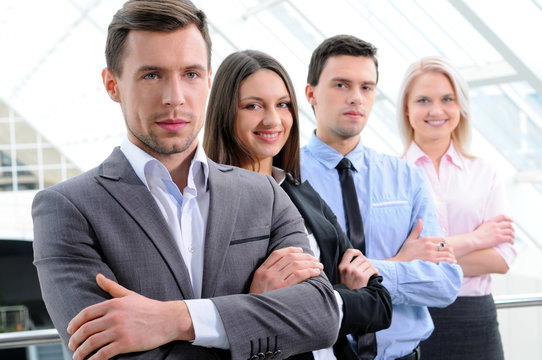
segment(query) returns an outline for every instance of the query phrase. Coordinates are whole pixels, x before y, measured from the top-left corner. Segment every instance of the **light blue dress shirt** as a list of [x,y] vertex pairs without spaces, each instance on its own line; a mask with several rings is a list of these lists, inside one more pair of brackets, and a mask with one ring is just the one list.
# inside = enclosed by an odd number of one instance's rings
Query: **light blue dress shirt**
[[[461,287],[463,274],[459,266],[443,262],[438,264],[417,260],[409,262],[386,261],[385,259],[395,256],[420,217],[423,221],[423,230],[421,236],[443,236],[431,197],[420,169],[398,158],[378,153],[371,149],[364,147],[360,141],[354,150],[346,156],[354,166],[354,180],[363,221],[367,256],[383,277],[383,283],[392,295],[393,311],[392,323],[390,328],[377,332],[378,355],[376,359],[393,359],[409,354],[423,340],[429,337],[434,327],[427,307],[445,307],[454,301]],[[308,180],[335,213],[341,226],[346,230],[346,223],[338,172],[335,168],[343,157],[340,153],[324,143],[313,134],[308,145],[301,149],[301,170],[303,180]]]

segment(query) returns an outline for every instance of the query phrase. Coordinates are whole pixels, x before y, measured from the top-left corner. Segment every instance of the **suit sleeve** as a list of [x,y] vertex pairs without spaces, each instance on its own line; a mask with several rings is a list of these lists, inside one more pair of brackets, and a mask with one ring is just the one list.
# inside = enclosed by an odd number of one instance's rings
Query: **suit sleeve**
[[[247,359],[258,353],[273,353],[276,358],[285,358],[296,353],[301,353],[320,348],[330,347],[337,339],[339,315],[335,297],[332,287],[324,274],[305,281],[299,284],[261,294],[247,294],[216,297],[212,299],[220,314],[230,343],[231,355],[234,359]],[[268,178],[274,193],[274,200],[270,239],[268,254],[277,249],[292,246],[302,247],[305,251],[309,251],[309,246],[299,213],[288,197],[272,178]]]
[[339,332],[339,337],[352,333],[365,334],[363,333],[375,332],[387,328],[391,325],[392,307],[391,297],[386,289],[382,284],[382,277],[373,275],[370,279],[366,287],[358,289],[350,290],[345,284],[338,284],[334,285],[334,289],[339,293],[343,301],[343,307],[344,315]]
[[100,290],[95,281],[96,274],[101,273],[111,279],[116,280],[115,276],[103,260],[99,252],[94,234],[85,217],[69,199],[61,193],[54,190],[43,190],[37,194],[33,202],[32,213],[34,224],[34,263],[37,268],[43,298],[50,316],[66,345],[70,337],[66,331],[67,324],[79,311],[88,306],[111,298],[106,293]]

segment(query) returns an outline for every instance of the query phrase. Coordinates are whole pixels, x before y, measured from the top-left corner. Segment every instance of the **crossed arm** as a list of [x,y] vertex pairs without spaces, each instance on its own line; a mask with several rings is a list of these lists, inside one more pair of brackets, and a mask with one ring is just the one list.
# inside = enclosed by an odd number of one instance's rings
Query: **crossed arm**
[[[389,260],[402,261],[411,261],[417,259],[437,264],[442,261],[453,264],[458,263],[462,268],[465,276],[475,276],[490,273],[507,273],[508,265],[500,255],[493,247],[502,244],[514,244],[515,234],[511,219],[504,215],[499,215],[481,224],[473,231],[469,233],[451,236],[446,238],[436,237],[419,237],[423,226],[422,219],[418,220],[416,226],[404,243],[397,255]],[[441,242],[445,244],[444,248],[437,246]]]

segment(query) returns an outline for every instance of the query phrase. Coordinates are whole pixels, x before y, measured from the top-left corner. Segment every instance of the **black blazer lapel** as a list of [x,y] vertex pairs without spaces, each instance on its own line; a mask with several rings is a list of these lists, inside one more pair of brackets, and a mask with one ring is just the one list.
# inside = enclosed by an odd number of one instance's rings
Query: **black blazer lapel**
[[338,239],[339,241],[339,235],[328,219],[324,216],[323,201],[309,183],[305,181],[302,184],[294,185],[286,178],[281,185],[299,211],[303,218],[307,227],[311,230],[320,248],[320,260],[323,264],[326,275],[333,284],[338,280],[337,268],[339,252]]
[[190,299],[194,298],[193,290],[188,270],[166,222],[152,195],[138,177],[120,149],[116,147],[113,152],[99,167],[99,173],[96,179],[136,222],[156,246],[171,270],[183,295],[184,299]]

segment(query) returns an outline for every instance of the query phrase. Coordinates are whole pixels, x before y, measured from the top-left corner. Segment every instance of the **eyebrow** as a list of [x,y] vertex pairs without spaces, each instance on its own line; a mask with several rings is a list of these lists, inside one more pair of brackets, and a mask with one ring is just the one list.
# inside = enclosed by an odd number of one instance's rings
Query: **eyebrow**
[[[343,82],[352,83],[353,81],[349,79],[340,77],[334,77],[329,81],[334,82]],[[367,84],[372,85],[376,85],[376,82],[374,81],[363,81],[362,84],[367,85]]]
[[[140,73],[150,71],[160,71],[166,69],[164,68],[159,66],[153,65],[143,65],[137,69],[137,73]],[[206,71],[206,67],[200,64],[193,64],[188,66],[184,67],[184,70],[193,70]]]
[[[247,100],[254,100],[263,101],[264,99],[260,97],[252,96],[248,96],[241,99],[240,100],[241,102]],[[285,95],[281,97],[277,100],[281,100],[290,98],[290,95]]]
[[[448,96],[455,97],[455,94],[453,93],[449,93],[442,95],[442,97],[446,97]],[[419,98],[428,97],[427,95],[419,94],[418,95],[414,95],[414,96]]]

